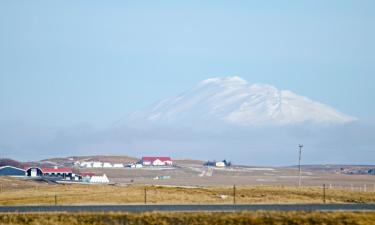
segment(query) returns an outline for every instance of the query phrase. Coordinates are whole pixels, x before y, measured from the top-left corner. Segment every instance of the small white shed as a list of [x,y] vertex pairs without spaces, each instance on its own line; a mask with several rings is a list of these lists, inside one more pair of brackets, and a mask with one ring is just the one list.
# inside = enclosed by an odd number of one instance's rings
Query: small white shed
[[106,175],[106,174],[101,175],[103,176],[92,176],[90,179],[90,183],[109,183],[109,180],[107,176]]

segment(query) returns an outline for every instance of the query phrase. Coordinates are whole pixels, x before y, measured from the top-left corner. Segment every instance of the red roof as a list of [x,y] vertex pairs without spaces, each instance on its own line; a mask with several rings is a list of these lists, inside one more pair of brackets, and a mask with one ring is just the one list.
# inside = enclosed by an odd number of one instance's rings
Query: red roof
[[91,172],[85,172],[77,174],[83,177],[89,176],[90,177],[95,176],[95,173]]
[[41,172],[46,173],[72,173],[72,169],[68,167],[44,167],[40,169],[43,171]]
[[152,162],[158,159],[163,162],[166,161],[171,161],[173,160],[169,157],[142,157],[142,161],[148,161]]

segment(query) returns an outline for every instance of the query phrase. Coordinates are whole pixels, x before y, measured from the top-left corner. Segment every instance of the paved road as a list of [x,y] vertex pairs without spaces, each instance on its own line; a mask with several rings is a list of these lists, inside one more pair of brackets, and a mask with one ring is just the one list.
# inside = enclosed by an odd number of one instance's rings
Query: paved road
[[107,212],[111,211],[134,212],[161,211],[222,211],[220,212],[229,211],[244,211],[251,210],[249,211],[264,210],[287,211],[337,211],[341,210],[348,211],[375,211],[375,204],[294,204],[284,204],[270,205],[272,204],[265,205],[260,205],[189,205],[77,205],[71,206],[67,205],[47,206],[0,206],[0,213],[11,212],[85,212]]

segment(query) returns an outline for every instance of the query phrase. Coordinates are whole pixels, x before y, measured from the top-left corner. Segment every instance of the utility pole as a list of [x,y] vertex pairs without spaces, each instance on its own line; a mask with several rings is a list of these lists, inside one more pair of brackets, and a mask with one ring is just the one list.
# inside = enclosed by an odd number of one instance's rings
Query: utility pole
[[301,184],[301,157],[303,145],[300,144],[299,147],[299,180],[298,185],[300,188]]
[[144,204],[147,204],[147,189],[145,185],[144,192]]

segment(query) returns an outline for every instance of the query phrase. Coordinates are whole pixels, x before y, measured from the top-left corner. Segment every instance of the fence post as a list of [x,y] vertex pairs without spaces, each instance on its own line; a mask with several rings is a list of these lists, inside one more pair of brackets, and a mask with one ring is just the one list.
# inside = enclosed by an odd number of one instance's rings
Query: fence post
[[54,197],[55,203],[56,206],[57,204],[57,195],[56,193]]
[[144,204],[147,204],[147,189],[145,186],[144,191]]
[[233,185],[233,205],[237,204],[236,203],[236,187],[237,186]]
[[326,203],[326,184],[323,184],[323,201],[325,205]]

